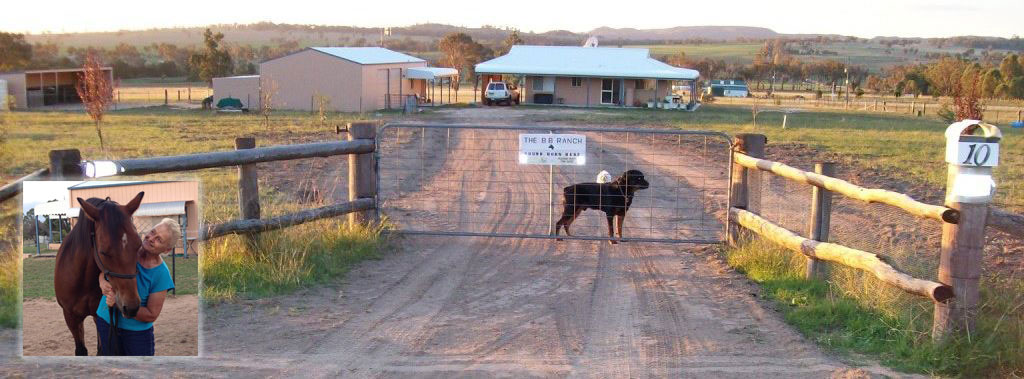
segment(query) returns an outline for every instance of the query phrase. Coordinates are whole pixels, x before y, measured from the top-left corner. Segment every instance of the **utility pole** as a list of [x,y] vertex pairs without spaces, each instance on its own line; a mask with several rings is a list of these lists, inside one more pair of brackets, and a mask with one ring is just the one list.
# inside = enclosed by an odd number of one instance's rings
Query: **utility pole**
[[380,47],[385,47],[385,36],[390,36],[391,34],[391,28],[389,27],[385,27],[381,29],[381,32]]
[[844,68],[844,72],[846,75],[846,103],[845,107],[848,109],[849,108],[850,100],[850,92],[849,67],[849,57],[847,57],[847,63],[845,67]]

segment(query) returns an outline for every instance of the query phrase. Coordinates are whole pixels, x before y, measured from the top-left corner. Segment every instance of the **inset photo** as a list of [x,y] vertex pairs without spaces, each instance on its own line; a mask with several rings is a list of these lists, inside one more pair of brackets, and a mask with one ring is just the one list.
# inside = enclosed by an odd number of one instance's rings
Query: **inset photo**
[[198,356],[198,270],[199,182],[193,181],[28,181],[23,186],[23,308],[22,355],[27,356],[69,356],[73,355],[136,356]]

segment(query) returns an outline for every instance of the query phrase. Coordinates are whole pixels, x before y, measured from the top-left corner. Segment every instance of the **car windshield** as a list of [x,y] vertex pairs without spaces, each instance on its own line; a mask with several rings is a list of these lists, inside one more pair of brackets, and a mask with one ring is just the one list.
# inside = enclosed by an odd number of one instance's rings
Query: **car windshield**
[[503,83],[491,83],[489,89],[492,90],[505,90],[505,87]]

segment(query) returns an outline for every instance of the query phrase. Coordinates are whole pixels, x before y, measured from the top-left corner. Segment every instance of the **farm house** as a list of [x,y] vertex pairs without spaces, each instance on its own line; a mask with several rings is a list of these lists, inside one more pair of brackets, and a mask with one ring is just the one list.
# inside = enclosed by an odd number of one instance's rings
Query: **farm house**
[[217,104],[221,100],[225,98],[232,98],[239,99],[245,108],[254,109],[259,108],[260,96],[260,79],[259,75],[245,75],[243,76],[237,76],[213,78],[212,82],[213,92],[213,104]]
[[[696,102],[694,87],[699,74],[696,70],[675,67],[651,58],[648,49],[562,46],[529,46],[520,45],[512,47],[508,54],[475,65],[479,87],[485,86],[489,80],[501,80],[501,76],[513,76],[522,84],[520,90],[523,104],[550,104],[580,106],[665,107],[693,109]],[[682,82],[689,90],[685,98],[673,92],[673,85]]]
[[431,95],[431,87],[457,77],[458,73],[453,69],[427,67],[427,62],[419,58],[379,47],[313,47],[282,57],[266,61],[260,64],[260,91],[267,92],[275,109],[312,110],[318,108],[317,97],[321,96],[327,103],[327,109],[334,111],[359,112],[402,107],[406,96],[415,95],[421,103]]
[[[73,104],[80,104],[81,102],[76,90],[76,86],[79,81],[79,76],[85,72],[82,68],[65,69],[30,70],[0,73],[0,81],[5,81],[7,85],[7,95],[13,97],[13,108],[18,109],[36,108],[46,106]],[[103,71],[107,72],[109,80],[113,83],[113,69],[109,67],[102,67]]]

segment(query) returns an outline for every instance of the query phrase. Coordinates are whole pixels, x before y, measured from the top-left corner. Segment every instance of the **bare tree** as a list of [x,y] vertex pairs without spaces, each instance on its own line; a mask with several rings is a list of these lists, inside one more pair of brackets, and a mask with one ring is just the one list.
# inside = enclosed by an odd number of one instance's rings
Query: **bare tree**
[[76,85],[76,90],[90,117],[94,122],[99,139],[101,148],[105,153],[106,149],[101,127],[101,122],[106,111],[112,100],[112,88],[110,79],[102,68],[98,60],[94,54],[88,54],[85,60],[85,63],[83,68],[84,72],[78,75],[79,79]]
[[273,98],[278,90],[278,86],[274,80],[270,79],[261,79],[260,94],[260,114],[265,118],[265,127],[269,129],[270,125],[269,120],[273,107]]
[[968,70],[960,79],[958,84],[954,87],[952,95],[955,112],[955,118],[957,121],[966,119],[979,120],[983,120],[983,111],[984,105],[980,102],[983,95],[983,86],[981,76],[979,73],[973,70]]

